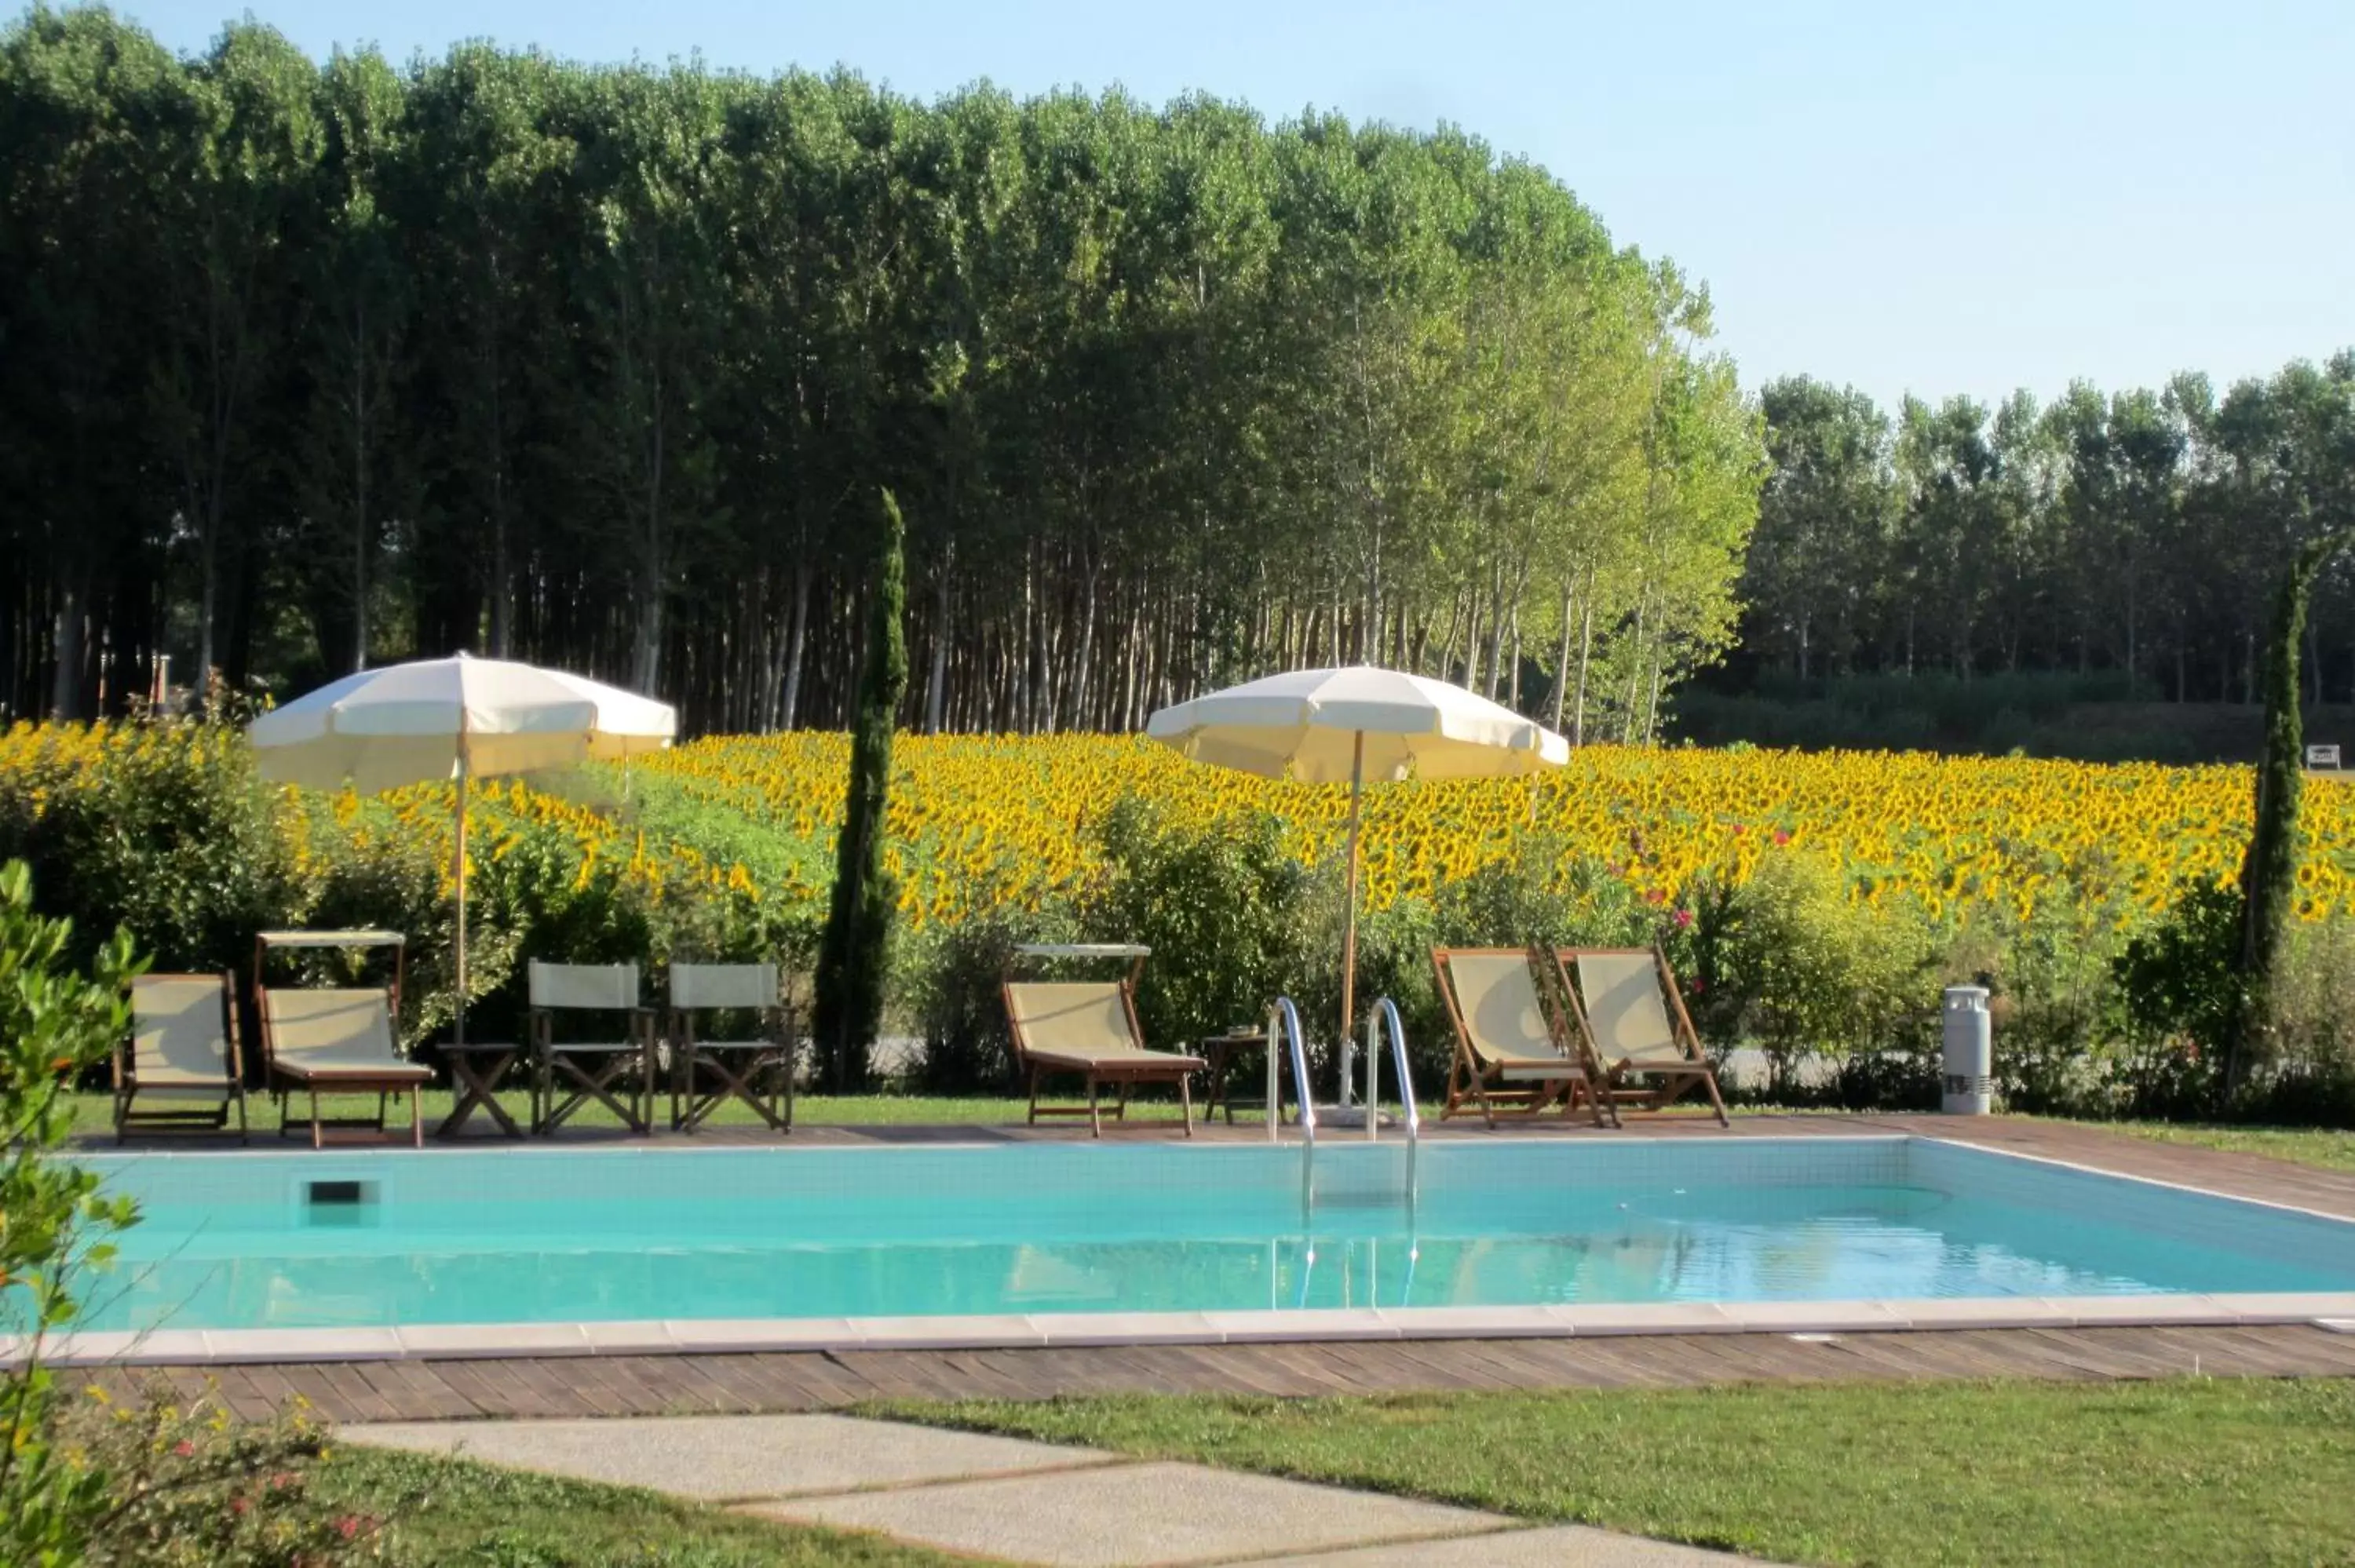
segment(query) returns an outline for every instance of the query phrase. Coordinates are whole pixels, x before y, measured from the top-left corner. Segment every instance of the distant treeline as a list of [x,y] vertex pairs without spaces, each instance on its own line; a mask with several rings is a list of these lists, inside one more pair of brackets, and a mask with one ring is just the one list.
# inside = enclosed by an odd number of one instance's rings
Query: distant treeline
[[[2113,673],[2115,694],[2190,703],[2252,703],[2268,608],[2295,543],[2321,530],[2355,524],[2355,352],[2340,352],[2318,368],[2303,361],[2219,394],[2205,376],[2181,374],[2161,389],[2104,394],[2082,382],[2047,408],[2022,392],[1995,409],[1962,397],[1934,406],[1908,397],[1892,418],[1863,394],[1802,378],[1774,381],[1761,394],[1774,465],[1742,582],[1743,655],[1722,685],[1777,673],[1800,679],[1939,672],[1965,682],[1996,673]],[[2355,700],[2355,564],[2340,561],[2316,598],[2304,675],[2310,702]]]
[[1277,125],[1213,99],[1013,98],[984,85],[921,104],[846,75],[728,76],[695,66],[590,68],[475,44],[400,69],[365,50],[316,64],[264,25],[233,24],[201,58],[179,58],[108,11],[31,9],[0,37],[0,716],[113,713],[168,680],[295,686],[374,661],[463,648],[578,667],[665,694],[698,730],[841,723],[880,487],[892,487],[910,518],[911,725],[961,729],[1123,728],[1208,684],[1307,661],[1375,659],[1462,678],[1592,736],[1649,737],[1678,680],[1724,648],[1764,464],[1759,415],[1708,347],[1708,301],[1670,266],[1619,247],[1556,179],[1450,129],[1420,135],[1313,114]]

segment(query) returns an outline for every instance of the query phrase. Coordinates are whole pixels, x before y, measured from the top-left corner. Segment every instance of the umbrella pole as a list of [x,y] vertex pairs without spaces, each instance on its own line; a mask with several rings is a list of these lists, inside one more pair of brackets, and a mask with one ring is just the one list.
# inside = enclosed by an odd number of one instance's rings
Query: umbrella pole
[[454,1044],[464,1046],[467,988],[466,935],[467,922],[466,895],[467,869],[467,816],[469,773],[462,748],[456,792],[455,936],[455,987]]
[[1344,968],[1342,980],[1341,1030],[1337,1047],[1337,1062],[1344,1077],[1337,1092],[1337,1104],[1347,1104],[1349,1093],[1348,1069],[1353,1035],[1355,969],[1356,965],[1362,794],[1362,777],[1365,737],[1363,730],[1355,732],[1351,778],[1351,802],[1347,851]]

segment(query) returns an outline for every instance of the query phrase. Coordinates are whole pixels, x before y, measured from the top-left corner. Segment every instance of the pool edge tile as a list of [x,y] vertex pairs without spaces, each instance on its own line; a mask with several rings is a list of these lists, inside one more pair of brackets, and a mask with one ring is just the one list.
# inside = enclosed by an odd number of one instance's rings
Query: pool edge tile
[[2218,1305],[2235,1313],[2239,1323],[2254,1326],[2303,1322],[2355,1318],[2355,1292],[2316,1292],[2312,1293],[2218,1293],[2210,1298]]
[[786,1351],[821,1351],[858,1349],[861,1343],[849,1319],[664,1319],[662,1325],[675,1351],[688,1354],[749,1353]]
[[1907,1328],[1906,1319],[1880,1300],[1782,1300],[1716,1303],[1737,1331],[1782,1333],[1801,1332],[1835,1333],[1892,1330]]
[[1202,1313],[1171,1312],[1031,1314],[1028,1320],[1043,1336],[1041,1343],[1051,1348],[1102,1347],[1157,1344],[1217,1344],[1223,1337]]
[[1990,1297],[1987,1298],[1897,1298],[1880,1301],[1879,1305],[1902,1320],[1901,1326],[1908,1330],[1929,1331],[2005,1329],[2045,1329],[2071,1327],[2074,1319],[2067,1310],[2044,1298]]
[[628,1320],[588,1321],[577,1324],[591,1353],[598,1355],[668,1354],[677,1352],[679,1346],[665,1322],[657,1319],[632,1319]]
[[1680,1334],[1742,1331],[1721,1305],[1711,1302],[1657,1302],[1650,1303],[1560,1305],[1543,1309],[1576,1335]]
[[1412,1340],[1465,1339],[1570,1338],[1574,1330],[1546,1307],[1504,1306],[1498,1307],[1433,1307],[1378,1309],[1380,1318],[1398,1328],[1400,1338]]
[[512,1356],[553,1357],[588,1354],[592,1348],[581,1324],[558,1323],[420,1324],[402,1327],[395,1331],[406,1354],[417,1358],[489,1359]]
[[847,1320],[860,1350],[934,1350],[1044,1347],[1045,1334],[1028,1318],[1003,1313],[933,1317],[913,1316],[856,1318]]
[[2108,1297],[2059,1297],[2043,1298],[2070,1315],[2072,1326],[2083,1328],[2193,1326],[2235,1327],[2242,1319],[2237,1310],[2207,1295],[2187,1294],[2175,1295],[2144,1295]]
[[1222,1343],[1242,1343],[1315,1340],[1396,1340],[1403,1337],[1396,1325],[1374,1308],[1301,1308],[1206,1313],[1202,1316],[1220,1335]]
[[219,1363],[295,1362],[314,1361],[351,1361],[401,1360],[408,1356],[397,1330],[389,1328],[333,1328],[329,1329],[282,1329],[206,1330],[202,1334],[208,1361]]

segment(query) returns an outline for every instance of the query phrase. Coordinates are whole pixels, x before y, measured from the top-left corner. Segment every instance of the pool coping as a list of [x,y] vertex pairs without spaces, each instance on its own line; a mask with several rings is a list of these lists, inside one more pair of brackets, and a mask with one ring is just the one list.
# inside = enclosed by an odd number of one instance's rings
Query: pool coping
[[[1867,1332],[2105,1328],[2217,1328],[2308,1325],[2343,1332],[2355,1321],[2355,1291],[1639,1303],[1552,1306],[1249,1309],[1203,1312],[1096,1312],[889,1317],[609,1320],[565,1323],[461,1323],[399,1327],[71,1331],[48,1336],[39,1351],[44,1363],[62,1367],[136,1367],[666,1355],[1042,1349],[1336,1341],[1601,1338],[1653,1335],[1742,1334],[1831,1335]],[[2342,1214],[1917,1131],[1873,1131],[1808,1138],[1808,1142],[1913,1139],[2350,1225]],[[24,1336],[0,1336],[0,1366],[20,1364],[27,1350]],[[654,1151],[618,1148],[595,1153],[618,1157]],[[1198,1148],[1268,1148],[1264,1143],[1219,1143]]]

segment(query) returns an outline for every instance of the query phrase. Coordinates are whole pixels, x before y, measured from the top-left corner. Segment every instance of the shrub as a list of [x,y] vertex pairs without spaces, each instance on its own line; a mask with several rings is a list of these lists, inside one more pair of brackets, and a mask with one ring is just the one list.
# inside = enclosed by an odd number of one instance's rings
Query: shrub
[[[102,1499],[78,1559],[95,1568],[314,1568],[387,1561],[389,1545],[382,1516],[348,1511],[316,1501],[310,1493],[311,1471],[327,1453],[325,1431],[300,1403],[269,1422],[236,1421],[215,1391],[187,1401],[159,1380],[135,1403],[118,1402],[98,1384],[59,1410],[50,1437],[69,1466],[102,1482]],[[401,1499],[385,1499],[378,1505],[389,1512]]]
[[925,1042],[919,1073],[921,1086],[931,1092],[945,1094],[999,1091],[1018,1086],[1001,987],[1018,944],[1074,941],[1076,934],[1067,911],[1034,912],[1008,903],[950,927],[933,928],[906,945],[911,959],[907,985],[913,996],[915,1019]]
[[233,728],[190,720],[142,725],[58,726],[37,732],[29,759],[0,773],[0,857],[27,861],[48,912],[74,919],[83,943],[72,956],[87,959],[102,934],[122,926],[166,969],[218,969],[243,960],[257,931],[289,921],[305,902],[292,844],[279,821],[278,793],[261,780],[241,736]]
[[39,1358],[43,1336],[75,1320],[75,1275],[110,1263],[113,1250],[103,1237],[137,1218],[128,1200],[102,1198],[95,1174],[54,1158],[70,1128],[71,1114],[63,1088],[73,1074],[103,1059],[128,1025],[124,983],[140,970],[128,936],[121,930],[100,947],[86,976],[70,964],[71,925],[35,913],[29,872],[21,861],[0,866],[0,1330],[21,1337],[22,1363],[0,1374],[0,1563],[75,1562],[80,1543],[105,1509],[104,1477],[59,1450],[50,1436],[53,1383]]
[[1765,1054],[1771,1095],[1785,1098],[1806,1086],[1805,1063],[1824,1054],[1838,1064],[1856,1054],[1919,1053],[1919,1025],[1930,1008],[1933,985],[1920,922],[1885,916],[1851,895],[1838,868],[1819,856],[1796,850],[1778,850],[1762,859],[1754,874],[1727,898],[1713,944],[1716,995],[1710,1009],[1713,1018],[1731,1021]]
[[1115,803],[1096,826],[1099,870],[1077,900],[1077,923],[1084,940],[1141,943],[1154,949],[1137,992],[1139,1021],[1148,1042],[1163,1048],[1184,1049],[1209,1033],[1263,1018],[1268,1003],[1301,974],[1302,906],[1307,874],[1285,851],[1281,824],[1259,814],[1204,825],[1175,824],[1142,798],[1129,796]]
[[2121,995],[2126,1052],[2121,1066],[2120,1110],[2134,1115],[2179,1116],[2207,1114],[2216,1103],[2240,990],[2241,900],[2236,891],[2210,883],[2187,886],[2158,926],[2129,941],[2112,967]]

